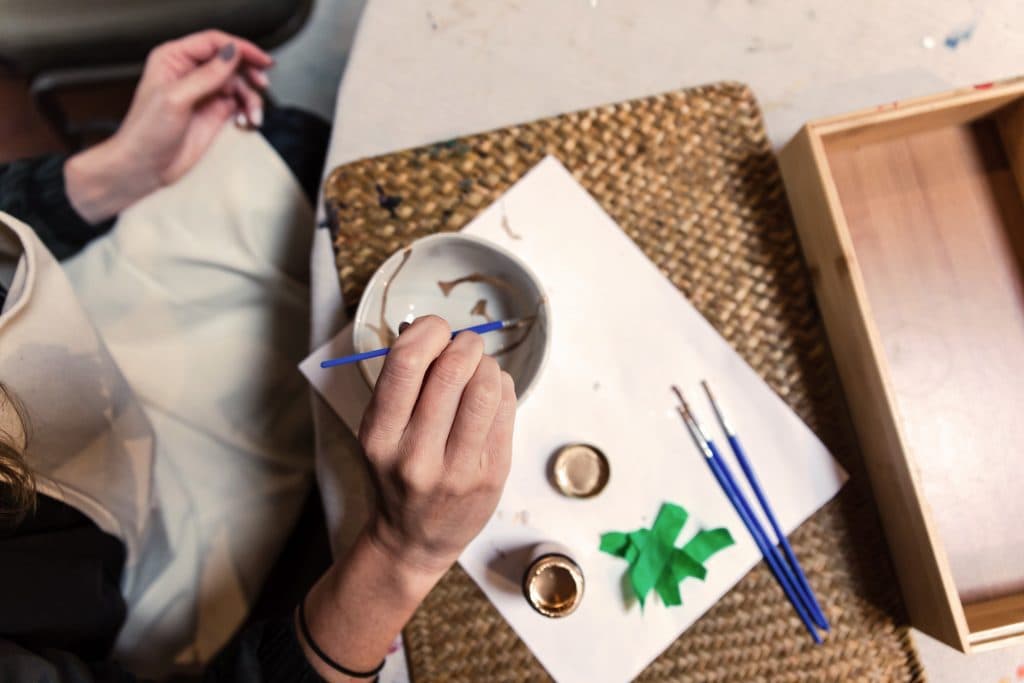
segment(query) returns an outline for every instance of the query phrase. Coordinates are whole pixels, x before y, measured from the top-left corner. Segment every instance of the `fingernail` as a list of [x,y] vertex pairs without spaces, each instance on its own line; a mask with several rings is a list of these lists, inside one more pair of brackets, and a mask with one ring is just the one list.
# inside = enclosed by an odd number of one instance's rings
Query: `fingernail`
[[257,108],[252,114],[252,123],[255,128],[261,128],[263,121],[263,112],[262,108]]
[[408,322],[401,322],[398,327],[398,333],[400,334],[406,330],[411,324]]
[[235,124],[240,128],[246,128],[248,123],[248,122],[244,113],[240,112],[235,116]]
[[228,43],[221,47],[218,54],[221,59],[226,62],[231,61],[235,54],[236,47],[234,43]]

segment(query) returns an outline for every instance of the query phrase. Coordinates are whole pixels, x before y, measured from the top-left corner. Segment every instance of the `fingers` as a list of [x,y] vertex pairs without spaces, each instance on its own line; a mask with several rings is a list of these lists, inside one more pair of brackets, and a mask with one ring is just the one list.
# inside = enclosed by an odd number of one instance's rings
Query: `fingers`
[[263,104],[262,97],[246,79],[236,74],[231,83],[231,89],[239,104],[239,113],[243,118],[239,121],[240,125],[248,124],[255,128],[261,127],[263,122]]
[[270,81],[263,69],[251,66],[247,66],[242,70],[248,82],[258,90],[265,91],[269,89],[270,85]]
[[197,66],[211,60],[223,46],[230,43],[235,44],[241,58],[245,63],[265,69],[273,64],[273,58],[254,44],[242,38],[217,30],[208,30],[189,35],[166,44],[168,51],[187,57]]
[[510,468],[515,417],[517,405],[517,400],[513,378],[506,372],[501,372],[501,399],[487,441],[486,452],[491,461],[487,464],[489,476],[493,477],[492,481],[497,485],[503,487]]
[[488,356],[483,356],[475,372],[463,391],[447,442],[446,461],[451,469],[457,471],[465,467],[478,468],[487,461],[482,457],[486,450],[487,440],[503,397],[503,383],[502,372],[496,360]]
[[203,113],[213,122],[210,128],[214,131],[219,131],[222,125],[233,117],[237,110],[237,105],[233,96],[218,95],[202,105],[198,111]]
[[259,91],[269,87],[269,80],[263,71],[273,64],[273,59],[250,41],[216,30],[209,30],[187,36],[178,40],[168,42],[154,50],[147,61],[146,72],[150,74],[150,78],[143,77],[140,90],[148,84],[150,88],[168,88],[167,96],[170,104],[186,108],[195,107],[200,100],[213,96],[217,90],[232,95],[238,103],[240,125],[260,127],[263,121],[263,105]]
[[170,86],[168,97],[170,101],[180,106],[192,107],[203,98],[210,97],[231,84],[236,76],[236,71],[241,59],[238,50],[230,48],[230,44],[217,53],[217,58],[211,59],[195,69]]
[[[420,398],[411,417],[406,435],[407,443],[415,449],[444,456],[448,439],[466,387],[476,372],[483,356],[483,342],[479,334],[463,333],[455,337],[430,368],[424,383]],[[410,330],[401,336],[410,334]]]
[[421,391],[428,368],[448,346],[451,332],[447,322],[435,316],[427,316],[418,319],[398,337],[387,356],[360,429],[360,439],[369,457],[381,460],[394,453],[408,426]]

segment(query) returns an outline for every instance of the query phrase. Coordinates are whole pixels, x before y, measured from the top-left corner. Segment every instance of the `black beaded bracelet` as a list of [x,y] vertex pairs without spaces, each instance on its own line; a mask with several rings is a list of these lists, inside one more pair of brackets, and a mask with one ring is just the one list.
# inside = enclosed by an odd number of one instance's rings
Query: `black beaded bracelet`
[[298,614],[301,631],[304,638],[312,651],[326,664],[338,672],[351,677],[368,679],[377,677],[385,665],[385,660],[382,660],[379,665],[370,671],[362,672],[352,670],[336,662],[324,652],[316,643],[311,636],[305,615],[305,611],[304,607],[305,597],[300,600],[298,607]]

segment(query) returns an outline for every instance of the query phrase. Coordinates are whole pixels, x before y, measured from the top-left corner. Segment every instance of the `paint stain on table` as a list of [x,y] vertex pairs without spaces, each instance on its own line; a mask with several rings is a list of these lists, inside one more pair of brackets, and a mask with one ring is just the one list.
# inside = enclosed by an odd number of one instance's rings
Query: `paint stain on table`
[[973,23],[968,26],[951,32],[947,35],[944,41],[945,46],[951,50],[956,50],[961,44],[970,40],[977,26]]

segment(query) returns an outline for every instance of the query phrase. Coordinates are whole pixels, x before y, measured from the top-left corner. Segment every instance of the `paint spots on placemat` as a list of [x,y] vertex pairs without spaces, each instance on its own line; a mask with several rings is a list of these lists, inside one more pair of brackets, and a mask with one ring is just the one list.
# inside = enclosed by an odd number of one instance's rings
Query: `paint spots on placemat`
[[393,219],[397,216],[397,209],[402,202],[402,197],[386,193],[381,185],[377,184],[375,188],[377,195],[379,206],[387,211]]

